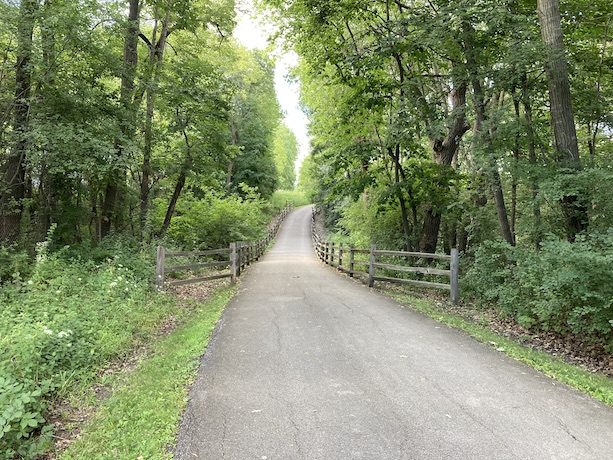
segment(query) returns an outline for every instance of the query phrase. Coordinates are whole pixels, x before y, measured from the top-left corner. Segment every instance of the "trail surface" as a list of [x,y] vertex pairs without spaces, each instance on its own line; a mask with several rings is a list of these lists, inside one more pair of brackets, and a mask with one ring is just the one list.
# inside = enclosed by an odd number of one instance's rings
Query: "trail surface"
[[241,290],[225,311],[206,353],[182,423],[175,458],[181,460],[206,459],[246,460],[453,459],[613,459],[613,409],[552,380],[457,331],[448,328],[403,307],[321,264],[313,254],[309,232],[310,208],[300,208],[288,216],[273,247],[262,260],[250,268],[241,280]]

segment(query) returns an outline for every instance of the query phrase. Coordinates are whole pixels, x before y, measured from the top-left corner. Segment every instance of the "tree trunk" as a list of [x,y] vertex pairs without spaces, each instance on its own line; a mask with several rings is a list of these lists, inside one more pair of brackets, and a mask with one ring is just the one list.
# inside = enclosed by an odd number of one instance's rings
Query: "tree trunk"
[[22,0],[20,4],[19,17],[17,23],[17,50],[13,121],[12,126],[14,141],[7,160],[1,167],[2,181],[0,185],[0,241],[15,241],[18,236],[26,189],[26,158],[28,145],[31,84],[32,74],[31,67],[33,35],[35,20],[35,14],[39,6],[39,0]]
[[[536,167],[537,161],[535,138],[535,133],[529,91],[527,75],[525,73],[521,76],[522,88],[522,103],[524,110],[524,114],[526,122],[526,132],[528,152],[528,159],[531,166]],[[534,219],[534,226],[533,241],[535,249],[539,250],[542,239],[541,222],[541,211],[537,201],[539,190],[539,185],[533,171],[530,178],[530,183],[533,202],[532,205],[532,211]]]
[[397,199],[398,199],[401,211],[401,217],[403,229],[405,236],[406,251],[412,251],[411,232],[409,224],[406,202],[402,190],[399,186],[401,179],[405,179],[400,160],[400,146],[398,143],[394,149],[388,148],[388,153],[392,158],[394,162],[394,177],[397,193]]
[[186,182],[186,172],[183,170],[180,174],[177,180],[174,190],[173,194],[169,203],[163,224],[159,232],[158,237],[164,237],[170,225],[172,217],[174,213],[178,200]]
[[[129,138],[133,128],[134,115],[133,98],[135,73],[138,62],[138,49],[140,0],[129,0],[129,13],[124,46],[123,74],[121,80],[121,103],[126,115],[126,119],[120,128],[124,139]],[[116,165],[111,174],[106,189],[102,206],[102,213],[100,227],[100,238],[107,236],[111,229],[113,221],[117,216],[117,206],[122,200],[126,172],[125,167]],[[117,140],[115,147],[116,160],[119,165],[124,149],[121,140]]]
[[146,112],[143,155],[142,174],[140,188],[140,227],[141,235],[143,235],[149,210],[149,198],[151,177],[152,173],[151,162],[153,147],[153,123],[155,100],[158,88],[162,64],[169,32],[169,11],[163,21],[159,39],[157,37],[158,21],[156,18],[152,39],[150,45],[150,62],[152,74],[150,78],[150,83],[147,87],[146,94]]
[[[542,39],[546,50],[546,69],[549,93],[551,122],[555,140],[556,154],[556,159],[562,168],[567,171],[578,170],[580,166],[580,161],[577,137],[574,119],[562,31],[558,0],[537,0],[537,9]],[[568,238],[572,242],[576,235],[587,228],[587,208],[579,196],[575,194],[570,194],[562,198],[561,203],[566,222]]]
[[[460,142],[464,134],[468,131],[469,127],[466,122],[465,112],[466,106],[466,84],[460,83],[451,92],[450,97],[452,104],[451,122],[450,122],[446,136],[439,139],[431,139],[432,143],[432,152],[433,158],[438,164],[451,166],[459,147]],[[419,246],[420,252],[433,253],[436,251],[441,220],[441,211],[430,205],[426,209],[422,230],[422,234]]]
[[[485,151],[491,151],[492,139],[492,132],[483,132],[483,124],[487,120],[485,96],[478,72],[478,66],[473,43],[474,33],[474,29],[468,22],[463,23],[464,37],[464,51],[468,71],[473,89],[473,93],[475,112],[475,121],[473,129],[475,141],[475,145]],[[496,205],[497,216],[501,233],[506,242],[514,246],[514,236],[509,221],[508,216],[501,179],[496,160],[493,155],[489,155],[488,162],[490,170],[489,176]]]

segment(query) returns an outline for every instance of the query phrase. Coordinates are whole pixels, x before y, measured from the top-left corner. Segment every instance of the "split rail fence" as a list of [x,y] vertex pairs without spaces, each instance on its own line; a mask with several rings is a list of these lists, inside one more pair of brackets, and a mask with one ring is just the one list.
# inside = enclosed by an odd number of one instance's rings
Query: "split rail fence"
[[[408,284],[422,287],[449,290],[452,303],[457,304],[459,300],[459,257],[457,248],[451,249],[450,254],[429,253],[383,250],[377,249],[376,245],[372,245],[370,249],[358,249],[351,245],[336,244],[322,239],[315,230],[314,219],[314,214],[311,228],[314,247],[318,258],[326,264],[336,268],[352,277],[356,274],[365,274],[368,278],[368,286],[373,287],[375,281]],[[449,261],[449,269],[432,268],[425,266],[411,266],[382,263],[381,258],[394,257],[409,260],[425,260],[436,259]],[[450,278],[448,283],[443,283],[411,279],[398,278],[381,275],[382,270],[390,272],[418,273],[425,276],[436,275]]]
[[[167,252],[165,247],[157,246],[156,285],[159,290],[163,290],[167,287],[189,284],[226,278],[231,278],[231,284],[235,284],[242,271],[252,263],[258,260],[264,253],[269,244],[275,237],[282,222],[294,207],[290,204],[274,219],[263,238],[252,242],[236,242],[230,243],[230,247],[203,251]],[[223,272],[194,278],[173,280],[168,278],[167,274],[185,271],[201,270],[204,269],[215,269]],[[206,259],[206,261],[180,265],[167,266],[168,259],[176,258],[183,257],[190,260],[199,259]]]

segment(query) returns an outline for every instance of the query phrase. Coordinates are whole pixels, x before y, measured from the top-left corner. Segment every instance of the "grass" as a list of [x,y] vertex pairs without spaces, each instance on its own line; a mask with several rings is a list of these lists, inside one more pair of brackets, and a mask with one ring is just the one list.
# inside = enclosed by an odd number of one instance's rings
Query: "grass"
[[294,190],[277,190],[273,195],[270,200],[273,206],[277,207],[281,209],[289,202],[293,202],[296,208],[306,205],[311,204],[307,197],[302,193],[298,191]]
[[567,363],[561,359],[540,351],[532,349],[516,341],[497,334],[485,326],[468,320],[458,314],[451,313],[436,305],[435,301],[429,299],[417,298],[409,294],[385,289],[385,294],[423,314],[432,318],[450,327],[464,331],[479,341],[490,344],[498,350],[515,359],[526,364],[567,385],[590,395],[608,405],[613,406],[613,380],[603,375],[589,372],[577,366]]
[[154,345],[150,358],[140,362],[135,371],[126,376],[117,384],[113,395],[102,403],[93,418],[84,425],[79,439],[72,443],[68,449],[59,456],[59,460],[96,459],[130,460],[145,459],[171,459],[181,414],[187,403],[187,389],[197,372],[201,356],[208,343],[209,338],[225,307],[236,291],[234,287],[224,287],[215,291],[212,296],[196,307],[193,316],[184,324]]

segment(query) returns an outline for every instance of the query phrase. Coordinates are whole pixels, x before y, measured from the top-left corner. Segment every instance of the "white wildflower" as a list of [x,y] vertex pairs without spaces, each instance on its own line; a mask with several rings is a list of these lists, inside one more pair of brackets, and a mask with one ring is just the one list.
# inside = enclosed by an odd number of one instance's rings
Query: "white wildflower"
[[43,330],[44,333],[49,335],[53,335],[53,331],[52,330],[47,328],[48,327],[44,327]]
[[34,284],[33,283],[33,280],[28,280],[27,284],[30,285]]
[[117,286],[117,282],[115,281],[110,283],[110,287],[113,288]]

